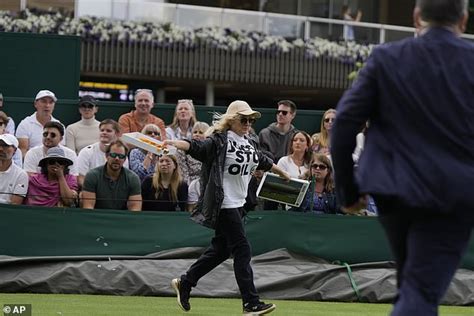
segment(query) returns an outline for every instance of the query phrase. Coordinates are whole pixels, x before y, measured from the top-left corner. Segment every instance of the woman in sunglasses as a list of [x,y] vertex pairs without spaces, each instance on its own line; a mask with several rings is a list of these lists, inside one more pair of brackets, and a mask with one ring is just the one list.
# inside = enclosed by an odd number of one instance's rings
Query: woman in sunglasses
[[319,153],[324,154],[330,156],[330,152],[331,130],[336,117],[336,109],[328,109],[324,114],[322,118],[320,128],[320,132],[312,135],[313,145],[313,149],[312,147],[314,153]]
[[[130,159],[129,163],[130,169],[138,175],[141,182],[148,176],[153,175],[158,157],[154,154],[143,149],[139,148],[135,148],[130,151]],[[142,130],[141,133],[153,138],[157,140],[161,140],[161,130],[157,125],[153,124],[146,124]]]
[[264,314],[275,310],[275,305],[261,302],[254,284],[252,269],[250,265],[251,255],[250,245],[246,236],[242,219],[244,212],[243,207],[252,173],[258,168],[267,171],[271,170],[284,178],[289,180],[289,175],[275,164],[259,150],[257,145],[248,135],[251,126],[262,114],[251,109],[247,102],[241,101],[234,101],[229,105],[225,114],[213,116],[215,120],[209,136],[204,140],[192,140],[188,141],[178,140],[167,140],[166,143],[186,152],[194,158],[202,162],[201,182],[202,186],[199,200],[192,214],[192,219],[198,223],[215,230],[215,234],[210,246],[192,266],[179,278],[173,279],[171,284],[177,295],[178,305],[184,310],[188,312],[191,308],[189,301],[191,288],[196,286],[199,279],[208,273],[231,256],[233,256],[235,278],[242,296],[244,314]]
[[75,176],[69,174],[69,167],[74,163],[66,157],[63,149],[59,147],[53,147],[47,150],[46,156],[38,163],[41,168],[41,173],[30,175],[27,196],[25,202],[26,205],[31,205],[53,207],[59,206],[64,207],[72,206],[77,198],[78,184]]
[[336,214],[340,213],[334,189],[333,171],[330,159],[325,154],[315,154],[311,162],[310,169],[307,173],[305,179],[311,182],[310,186],[302,203],[299,208],[291,208],[290,211],[309,212],[317,214]]

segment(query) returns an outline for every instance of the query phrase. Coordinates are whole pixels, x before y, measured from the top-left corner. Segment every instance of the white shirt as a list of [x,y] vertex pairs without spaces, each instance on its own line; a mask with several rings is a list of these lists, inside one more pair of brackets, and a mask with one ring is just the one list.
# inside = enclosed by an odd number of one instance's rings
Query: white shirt
[[228,141],[223,178],[223,182],[224,198],[222,208],[237,208],[243,206],[247,195],[248,185],[252,176],[253,170],[254,172],[258,165],[258,157],[254,147],[250,144],[246,138],[240,136],[229,130],[227,133]]
[[[20,139],[21,138],[25,138],[29,140],[29,149],[38,146],[42,145],[42,135],[44,128],[42,124],[37,120],[36,115],[36,111],[32,115],[28,116],[21,121],[17,128],[16,133],[16,137]],[[51,121],[55,121],[59,122],[60,121],[51,116]],[[64,139],[60,143],[64,145],[65,143]]]
[[191,140],[193,135],[192,132],[192,127],[188,129],[185,136],[182,135],[181,130],[179,127],[179,126],[174,129],[173,129],[170,127],[166,127],[166,135],[167,139],[172,140],[182,140],[186,139]]
[[85,147],[99,141],[100,132],[99,127],[100,122],[93,118],[90,119],[82,119],[79,121],[70,125],[66,129],[65,135],[66,141],[66,146],[71,149],[78,153]]
[[[43,145],[32,148],[26,153],[23,165],[23,169],[27,172],[37,173],[41,173],[41,169],[38,165],[41,159],[42,159],[46,156],[45,149]],[[73,165],[69,166],[69,173],[76,176],[78,175],[77,168],[77,156],[75,152],[68,148],[61,145],[57,146],[64,150],[65,156],[69,159],[73,161]]]
[[307,166],[299,166],[294,163],[293,159],[288,155],[283,157],[278,161],[277,166],[284,170],[285,171],[289,174],[291,178],[302,178],[302,177],[308,170]]
[[[76,163],[78,175],[85,176],[89,170],[97,167],[102,166],[106,163],[106,157],[105,153],[100,148],[100,141],[93,144],[83,148],[79,153],[77,160],[77,165]],[[127,158],[123,166],[127,168],[129,167],[128,158]]]
[[0,171],[0,203],[10,203],[12,194],[26,196],[28,188],[28,176],[26,172],[16,165],[13,162],[10,167],[5,171]]
[[188,188],[188,201],[186,201],[190,204],[194,204],[198,202],[201,191],[200,188],[200,179],[198,178],[191,181]]
[[10,117],[8,117],[8,123],[5,129],[5,132],[10,134],[15,135],[15,124],[14,120]]

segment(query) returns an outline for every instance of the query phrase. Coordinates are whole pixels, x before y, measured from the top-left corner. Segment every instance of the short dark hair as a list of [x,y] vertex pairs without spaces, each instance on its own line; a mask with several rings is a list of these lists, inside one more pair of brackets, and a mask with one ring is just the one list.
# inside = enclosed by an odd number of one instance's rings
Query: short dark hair
[[277,102],[278,107],[280,105],[284,105],[290,107],[291,111],[291,113],[295,113],[297,109],[296,105],[293,101],[289,100],[281,100]]
[[56,128],[59,132],[61,136],[64,136],[64,127],[60,122],[54,121],[49,121],[43,126],[44,130],[46,128]]
[[121,132],[120,126],[118,122],[112,119],[106,119],[102,121],[101,121],[99,125],[99,129],[104,125],[109,124],[107,125],[112,125],[113,129],[115,130],[117,134],[120,134]]
[[125,143],[120,140],[116,140],[111,143],[106,147],[106,151],[105,152],[107,156],[110,152],[112,146],[116,146],[123,147],[125,150],[125,155],[129,156],[128,155],[129,150],[128,148],[125,144]]
[[467,0],[417,0],[416,5],[420,10],[420,12],[422,19],[429,23],[433,23],[439,25],[447,26],[456,24],[462,17],[466,9],[467,11]]

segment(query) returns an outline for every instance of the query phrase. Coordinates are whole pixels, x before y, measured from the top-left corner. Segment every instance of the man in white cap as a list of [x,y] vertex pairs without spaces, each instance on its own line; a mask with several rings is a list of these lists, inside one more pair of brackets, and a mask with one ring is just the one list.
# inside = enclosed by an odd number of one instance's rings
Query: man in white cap
[[12,162],[12,158],[18,147],[18,140],[12,134],[1,134],[0,137],[0,203],[13,204],[22,204],[28,189],[28,176],[26,172]]
[[[42,138],[43,128],[46,123],[50,121],[59,121],[52,116],[57,99],[54,93],[48,90],[41,90],[36,94],[34,105],[36,112],[22,120],[18,126],[16,133],[19,143],[19,147],[22,152],[23,156],[25,156],[27,151],[31,148],[38,146],[42,144]],[[62,144],[64,144],[63,140]]]

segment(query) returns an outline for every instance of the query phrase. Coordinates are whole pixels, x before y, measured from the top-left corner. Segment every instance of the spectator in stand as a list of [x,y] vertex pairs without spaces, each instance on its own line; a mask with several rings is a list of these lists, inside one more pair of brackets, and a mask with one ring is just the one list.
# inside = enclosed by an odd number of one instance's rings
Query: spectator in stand
[[299,208],[290,208],[290,211],[309,212],[317,214],[339,214],[340,212],[339,206],[336,199],[332,165],[330,160],[325,154],[315,154],[312,160],[310,169],[306,174],[305,180],[311,181],[310,186],[302,203]]
[[186,207],[188,196],[188,185],[183,181],[181,177],[177,160],[174,155],[162,155],[158,161],[155,172],[152,176],[148,176],[142,183],[141,187],[142,191],[143,205],[143,211],[176,211],[178,207],[182,211],[186,211]]
[[[9,124],[10,118],[2,111],[0,111],[0,135],[5,134],[11,134],[6,132],[6,128]],[[15,150],[12,159],[15,165],[19,166],[20,168],[23,166],[23,162],[21,150]],[[15,149],[17,148],[16,146]]]
[[26,154],[24,161],[23,168],[30,176],[36,173],[42,173],[42,167],[39,162],[47,155],[48,150],[51,148],[58,147],[62,149],[65,155],[72,163],[69,169],[69,174],[76,176],[78,175],[77,168],[77,156],[74,151],[60,144],[64,135],[64,126],[60,123],[56,121],[50,121],[45,124],[42,135],[42,145],[30,149]]
[[135,94],[135,110],[133,110],[129,113],[121,115],[118,122],[119,122],[122,133],[138,132],[143,130],[144,126],[148,124],[155,124],[160,128],[160,132],[162,136],[162,140],[166,138],[166,130],[164,121],[155,115],[151,114],[151,110],[154,105],[154,99],[153,92],[148,89],[138,89]]
[[[130,169],[138,175],[141,182],[148,176],[154,174],[157,160],[158,160],[158,156],[141,148],[135,148],[130,151]],[[154,124],[146,124],[141,133],[151,137],[157,140],[161,140],[161,132],[159,127]]]
[[100,122],[94,118],[98,110],[97,101],[93,96],[85,95],[79,100],[79,112],[81,115],[81,120],[66,127],[66,146],[77,153],[77,154],[85,147],[99,141],[99,133],[100,135],[99,126]]
[[[343,5],[341,15],[343,20],[346,21],[353,21],[358,22],[361,20],[362,16],[362,11],[358,10],[357,14],[354,18],[351,14],[351,10],[349,6],[350,5]],[[344,25],[343,28],[343,37],[345,41],[354,41],[355,39],[354,30],[354,26],[352,25]]]
[[188,99],[183,99],[178,101],[175,111],[172,123],[166,128],[166,138],[174,140],[191,139],[192,137],[192,130],[195,123],[197,121],[193,101]]
[[312,157],[311,146],[312,140],[308,133],[301,131],[296,131],[293,135],[290,140],[288,152],[289,152],[289,155],[283,157],[279,160],[277,164],[280,168],[284,170],[293,178],[300,178],[304,177],[308,170],[311,162]]
[[60,121],[52,116],[57,99],[54,93],[48,90],[42,90],[37,93],[35,99],[34,106],[36,110],[32,115],[28,116],[20,122],[16,131],[16,136],[19,141],[19,146],[24,158],[27,151],[31,148],[42,145],[42,136],[44,125],[50,121]]
[[81,200],[84,209],[110,209],[121,210],[140,211],[142,206],[142,201],[140,185],[140,181],[137,175],[123,166],[128,153],[128,149],[122,141],[116,140],[106,147],[105,156],[106,154],[106,161],[105,165],[94,168],[88,172],[84,180]]
[[58,147],[53,147],[48,149],[46,156],[38,162],[41,169],[41,173],[30,176],[27,197],[25,201],[25,205],[31,205],[53,207],[59,206],[60,207],[66,206],[67,207],[73,206],[77,196],[78,187],[76,177],[69,173],[69,167],[73,162],[67,158],[62,148]]
[[28,174],[12,161],[12,158],[17,150],[18,146],[18,141],[15,136],[8,134],[1,134],[0,137],[0,203],[11,204],[22,204],[28,189]]
[[[178,150],[176,155],[182,176],[184,181],[189,184],[195,179],[199,179],[202,165],[203,164],[199,161],[186,154],[182,151]],[[204,140],[206,137],[206,133],[209,128],[208,124],[204,122],[196,122],[193,127],[192,132],[192,139],[199,140]]]
[[330,152],[331,130],[334,122],[336,118],[336,109],[328,109],[323,115],[321,122],[320,128],[320,132],[312,135],[313,142],[313,146],[312,151],[316,153],[326,154],[324,155],[330,156]]
[[295,103],[289,100],[283,100],[278,102],[278,108],[276,114],[276,121],[260,131],[259,136],[259,143],[262,149],[270,152],[274,155],[276,163],[282,157],[287,155],[290,140],[295,131],[295,127],[291,124],[296,115],[296,107]]
[[[80,186],[82,186],[85,175],[92,169],[103,165],[107,161],[106,150],[108,145],[118,140],[120,136],[120,127],[118,123],[111,119],[104,119],[99,125],[99,129],[100,133],[99,137],[99,141],[82,149],[79,154],[77,160],[78,181]],[[128,159],[125,159],[123,166],[128,168]]]
[[[14,135],[15,133],[15,124],[14,120],[10,117],[8,117],[8,122],[6,127],[5,132],[6,133]],[[4,102],[3,98],[3,94],[1,92],[0,95],[0,110],[3,110]]]

